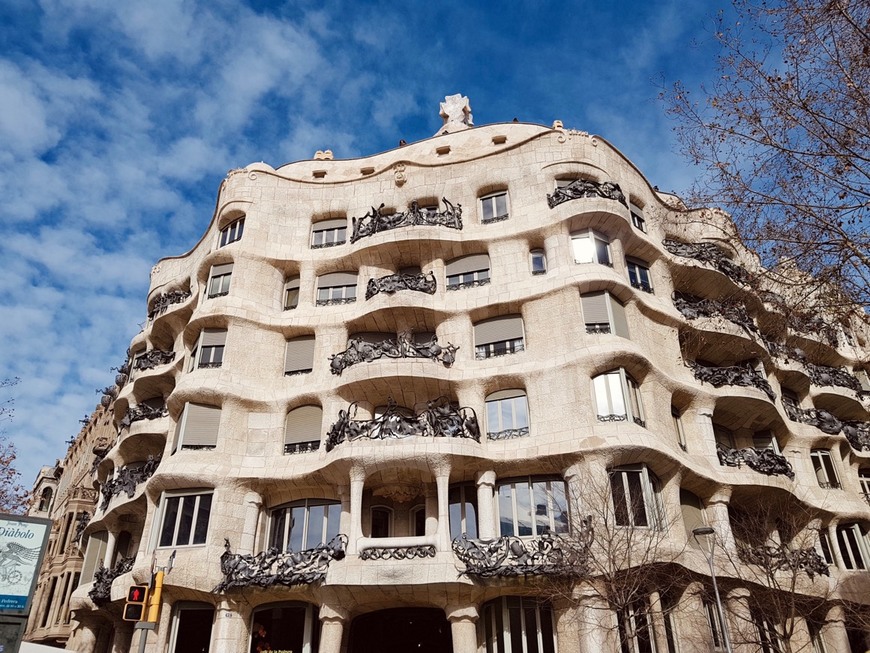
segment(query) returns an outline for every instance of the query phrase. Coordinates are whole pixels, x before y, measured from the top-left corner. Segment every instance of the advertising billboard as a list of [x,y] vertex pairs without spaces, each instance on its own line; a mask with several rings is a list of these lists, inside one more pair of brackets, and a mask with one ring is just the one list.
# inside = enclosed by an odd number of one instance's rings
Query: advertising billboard
[[28,615],[51,528],[51,520],[6,514],[0,514],[0,615]]

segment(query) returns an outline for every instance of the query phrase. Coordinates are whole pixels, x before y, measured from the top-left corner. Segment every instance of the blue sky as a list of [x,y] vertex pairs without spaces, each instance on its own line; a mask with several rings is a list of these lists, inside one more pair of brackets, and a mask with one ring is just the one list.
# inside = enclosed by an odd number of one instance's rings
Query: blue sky
[[329,0],[313,2],[158,0],[3,0],[0,6],[0,191],[4,206],[0,212],[0,378],[16,377],[14,418],[0,426],[19,448],[17,466],[28,486],[41,466],[65,455],[68,441],[100,398],[94,391],[110,384],[130,340],[145,318],[149,269],[160,257],[184,253],[198,240],[211,218],[218,185],[228,170],[261,160],[276,166],[329,148],[340,158],[370,154],[433,135],[439,126],[438,101],[455,92],[469,96],[476,125],[513,120],[550,124],[558,118],[568,127],[600,134],[614,144],[663,190],[684,190],[694,173],[678,151],[658,96],[661,85],[679,79],[695,84],[714,75],[713,18],[722,1],[568,2],[530,1],[474,2],[406,0],[402,3]]

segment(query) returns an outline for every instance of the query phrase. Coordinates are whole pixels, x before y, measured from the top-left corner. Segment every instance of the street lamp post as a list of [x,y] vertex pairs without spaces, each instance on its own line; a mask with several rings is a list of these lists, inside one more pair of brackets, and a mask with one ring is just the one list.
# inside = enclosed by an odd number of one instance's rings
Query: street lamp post
[[709,553],[709,557],[705,552],[705,557],[709,565],[716,603],[719,620],[721,626],[723,639],[727,653],[733,653],[721,599],[719,592],[714,566],[714,554],[716,541],[714,528],[708,526],[704,526],[693,529],[692,533],[695,540],[703,552],[705,550],[698,539],[699,536],[714,536],[711,541]]

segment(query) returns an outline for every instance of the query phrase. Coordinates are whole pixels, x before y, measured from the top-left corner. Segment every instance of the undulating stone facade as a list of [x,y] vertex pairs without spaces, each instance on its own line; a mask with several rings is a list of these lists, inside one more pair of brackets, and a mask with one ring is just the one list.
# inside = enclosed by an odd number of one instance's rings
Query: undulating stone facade
[[[110,578],[85,578],[73,596],[77,650],[89,653],[138,647],[139,636],[119,620],[127,586],[149,581],[152,564],[168,567],[160,618],[144,649],[151,652],[288,650],[327,653],[378,651],[694,652],[720,650],[770,651],[779,638],[827,652],[861,650],[870,560],[870,444],[868,437],[867,331],[858,323],[802,314],[785,290],[770,286],[751,255],[738,247],[721,212],[687,212],[677,197],[657,192],[628,159],[602,138],[562,127],[514,123],[472,127],[468,105],[455,96],[441,105],[445,125],[435,137],[374,156],[336,161],[329,152],[275,169],[261,163],[231,171],[220,187],[213,221],[190,253],[163,259],[153,268],[144,329],[130,343],[130,379],[112,403],[119,438],[95,470],[102,497],[84,533],[87,560],[114,570],[121,542],[134,559]],[[711,542],[725,625],[718,620],[707,555]],[[109,627],[115,632],[111,646],[98,635]]]

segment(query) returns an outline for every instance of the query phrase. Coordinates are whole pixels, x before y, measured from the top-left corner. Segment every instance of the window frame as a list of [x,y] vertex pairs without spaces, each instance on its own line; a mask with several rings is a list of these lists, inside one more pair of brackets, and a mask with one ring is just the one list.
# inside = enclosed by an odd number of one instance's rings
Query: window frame
[[[841,489],[841,485],[834,460],[829,449],[811,449],[810,456],[813,467],[819,487],[825,489]],[[824,480],[820,477],[824,476]]]
[[[583,293],[580,294],[581,308],[586,334],[610,334],[630,339],[627,316],[625,312],[625,305],[608,290]],[[607,314],[607,322],[595,321],[598,316],[592,313],[601,313],[601,301]]]
[[[369,507],[370,529],[370,537],[373,539],[384,539],[393,537],[395,521],[394,518],[394,510],[390,506],[382,505],[373,505]],[[375,535],[375,514],[378,513],[384,515],[386,519],[386,534],[380,535]]]
[[827,527],[818,528],[819,537],[817,550],[825,562],[829,565],[836,565],[836,559],[833,553],[833,549],[829,531]]
[[[347,217],[343,218],[332,218],[312,223],[309,248],[312,249],[320,249],[338,246],[347,243]],[[338,225],[338,221],[343,221],[343,226]],[[320,229],[316,228],[319,224],[324,226]]]
[[[222,407],[209,404],[202,404],[194,402],[186,402],[182,411],[179,421],[178,420],[174,447],[171,454],[186,450],[191,451],[212,450],[216,448],[218,438],[220,434],[220,423]],[[214,440],[215,444],[203,445],[205,444],[185,444],[191,407],[192,406],[200,407],[218,411],[216,417],[218,422],[214,436]],[[210,413],[213,417],[216,414]]]
[[[445,286],[446,290],[458,290],[466,288],[482,286],[491,283],[491,260],[487,252],[480,254],[472,254],[455,258],[445,263]],[[473,257],[486,257],[486,267],[466,270],[459,272],[450,273],[450,267],[455,265],[459,262]]]
[[[588,229],[570,233],[572,257],[575,264],[584,264],[595,263],[609,267],[614,267],[610,239],[603,234],[592,229]],[[576,245],[586,239],[589,243],[589,252],[583,252],[591,256],[578,257],[578,250]],[[602,260],[601,253],[603,252],[606,256],[606,260]],[[604,246],[599,250],[600,244]]]
[[677,436],[679,446],[684,452],[688,451],[682,419],[682,413],[673,403],[671,406],[671,415],[675,432]]
[[543,248],[537,248],[529,250],[530,269],[532,275],[546,275],[548,270],[546,253]]
[[[525,325],[521,313],[498,316],[481,320],[473,324],[473,328],[475,355],[475,360],[484,360],[514,354],[525,351]],[[514,332],[514,337],[496,340],[491,340],[491,336],[481,333],[488,325],[494,325],[501,323],[506,325],[500,328]],[[519,337],[515,335],[514,325],[519,324]],[[478,342],[479,338],[485,341]]]
[[[530,414],[527,394],[524,389],[517,388],[499,391],[488,395],[485,401],[487,440],[505,439],[498,436],[507,432],[517,432],[517,435],[511,437],[524,437],[530,435]],[[494,415],[497,429],[492,429],[491,411],[495,411]],[[510,417],[510,425],[506,424],[505,417]],[[505,415],[505,408],[509,408],[510,415]],[[523,425],[523,415],[525,419]]]
[[[293,501],[273,507],[269,512],[268,537],[269,548],[276,548],[282,553],[299,552],[313,549],[326,544],[341,532],[342,505],[340,500],[321,498],[306,498]],[[297,539],[293,533],[298,516],[294,511],[301,509],[302,524],[298,540],[300,548],[289,548]],[[315,509],[322,509],[320,517],[320,534],[312,533],[312,514]]]
[[[557,647],[556,625],[554,613],[549,603],[530,597],[507,595],[489,601],[484,604],[481,611],[483,626],[483,653],[502,653],[506,651],[521,653],[532,650],[542,653],[556,653]],[[511,643],[518,640],[522,645],[522,651],[513,651]],[[526,622],[530,617],[534,617],[535,623],[533,627]],[[517,617],[511,620],[511,610]],[[519,631],[514,633],[514,627]]]
[[[287,279],[284,284],[283,291],[282,305],[284,311],[298,309],[300,290],[300,276],[295,276]],[[295,295],[293,294],[295,290]]]
[[243,236],[246,216],[243,215],[233,220],[220,229],[219,236],[219,248],[222,248],[240,240]]
[[626,257],[626,268],[630,284],[633,288],[638,289],[650,294],[654,294],[654,286],[652,282],[652,277],[649,265],[643,260],[631,257]]
[[633,226],[643,233],[647,233],[646,220],[643,208],[629,201],[629,209],[631,218],[631,222]]
[[[214,505],[214,489],[204,489],[200,490],[182,490],[166,491],[162,493],[155,516],[151,550],[183,547],[206,546],[208,542],[208,532]],[[192,512],[187,543],[179,542],[179,529],[183,516],[184,498],[195,498]],[[166,531],[166,521],[169,514],[167,510],[169,501],[178,500],[170,542],[166,544],[162,544]],[[203,497],[209,497],[205,509],[205,521],[201,541],[193,541],[196,537],[200,526],[200,522],[203,518],[200,512]]]
[[[550,533],[559,535],[570,533],[571,527],[570,507],[568,499],[568,487],[563,478],[528,476],[503,479],[496,484],[495,493],[495,514],[499,535],[508,537],[533,538]],[[510,503],[510,518],[511,532],[507,532],[506,523],[502,520],[503,488],[507,490],[506,498]],[[541,505],[535,503],[536,493],[543,490],[546,503],[546,513],[539,513]],[[528,499],[528,513],[524,515],[519,513],[527,507],[518,503],[518,492],[523,493],[522,500]],[[522,532],[525,527],[520,521],[523,516],[528,518],[530,533]],[[563,507],[564,521],[558,520],[556,510]],[[542,529],[538,521],[540,516],[545,516],[547,522]],[[564,507],[558,504],[559,497],[564,503]],[[561,494],[557,491],[556,487],[561,488]]]
[[[611,505],[613,512],[615,525],[619,527],[640,528],[647,528],[651,530],[664,530],[665,518],[663,501],[661,495],[661,484],[658,478],[651,472],[646,464],[619,466],[608,470]],[[643,507],[643,516],[645,523],[638,523],[639,507]],[[632,483],[629,475],[637,475],[637,483]],[[632,496],[633,490],[642,492],[640,497]],[[617,491],[621,496],[621,502],[617,503]],[[619,487],[613,482],[618,479]]]
[[702,601],[711,639],[712,650],[718,653],[726,651],[725,638],[725,626],[719,613],[717,605],[714,601],[704,598]]
[[[206,298],[209,299],[226,296],[229,294],[233,269],[233,263],[213,265],[210,270],[206,294]],[[214,274],[217,270],[218,274]]]
[[[479,517],[477,487],[471,483],[461,483],[448,488],[448,519],[451,537],[455,539],[464,535],[469,539],[477,539],[479,534]],[[474,511],[469,517],[469,505]],[[469,529],[469,524],[473,524],[473,529]]]
[[[845,524],[838,524],[836,528],[837,544],[844,566],[846,570],[867,570],[870,559],[870,553],[864,532],[859,524],[854,522]],[[850,542],[845,540],[843,535],[851,533],[853,538]]]
[[[656,653],[655,636],[651,611],[648,597],[641,597],[616,612],[621,653]],[[645,633],[645,640],[640,637]]]
[[[642,427],[646,427],[640,384],[621,367],[598,374],[592,378],[593,402],[597,417],[599,422],[613,422],[632,421]],[[625,409],[623,413],[616,412],[612,382],[608,380],[598,382],[599,378],[618,376],[622,402]],[[609,412],[601,415],[601,410],[605,405]]]
[[859,468],[858,473],[858,479],[864,499],[870,504],[870,468]]
[[[479,197],[478,204],[480,211],[480,224],[489,224],[504,221],[510,218],[510,203],[507,190],[500,190]],[[504,198],[504,213],[499,215],[498,210],[498,198]],[[490,217],[486,218],[488,212],[490,213]]]
[[358,297],[357,293],[359,282],[359,277],[358,273],[344,272],[329,274],[340,274],[353,275],[356,281],[352,284],[347,281],[338,284],[338,280],[332,281],[327,279],[324,283],[332,283],[336,285],[321,285],[321,279],[329,275],[323,275],[319,276],[317,281],[315,306],[328,306],[355,303]]

